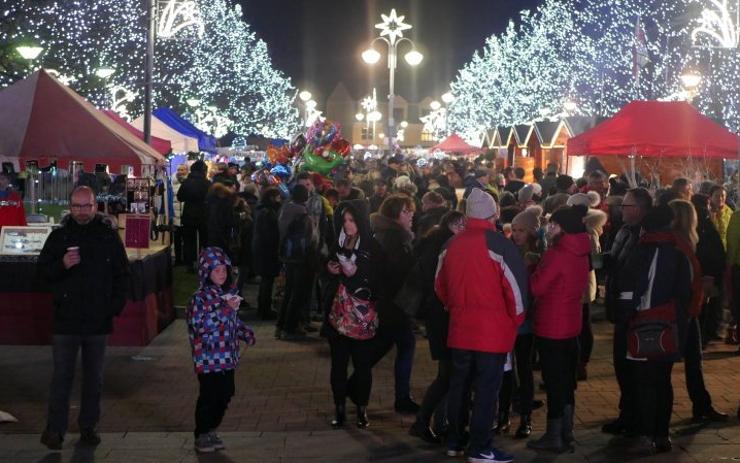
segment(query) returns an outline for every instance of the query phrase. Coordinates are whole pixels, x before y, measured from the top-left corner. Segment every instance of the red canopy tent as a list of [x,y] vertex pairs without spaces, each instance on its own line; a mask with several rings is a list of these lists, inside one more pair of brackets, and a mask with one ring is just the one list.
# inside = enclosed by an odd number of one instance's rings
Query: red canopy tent
[[166,161],[159,153],[108,117],[83,98],[41,69],[27,78],[0,91],[0,159],[13,161],[16,165],[32,160],[38,161],[41,166],[48,165],[52,160],[84,162],[86,170],[92,171],[97,163],[107,164],[111,171],[119,172],[123,165],[138,166],[155,164]]
[[473,154],[480,153],[481,149],[468,144],[461,137],[456,134],[452,134],[440,143],[430,149],[433,151],[442,151],[448,153]]
[[[112,119],[142,141],[144,138],[144,132],[133,126],[114,111],[109,109],[101,111],[106,115]],[[170,141],[162,138],[152,136],[151,139],[150,146],[163,155],[168,154],[172,149],[172,145]]]
[[630,155],[646,157],[691,157],[720,159],[737,157],[739,146],[738,136],[705,116],[688,103],[684,102],[634,101],[623,108],[611,118],[582,134],[568,140],[567,149],[568,155]]

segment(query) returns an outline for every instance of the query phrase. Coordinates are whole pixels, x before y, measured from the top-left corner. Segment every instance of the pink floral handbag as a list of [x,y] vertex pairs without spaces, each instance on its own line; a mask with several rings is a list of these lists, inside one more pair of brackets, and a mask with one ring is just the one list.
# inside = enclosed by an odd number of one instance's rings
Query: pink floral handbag
[[333,302],[332,308],[329,317],[329,322],[340,334],[353,339],[360,340],[367,340],[375,337],[379,322],[375,305],[375,302],[362,299],[355,296],[349,293],[344,285],[340,284],[339,288]]

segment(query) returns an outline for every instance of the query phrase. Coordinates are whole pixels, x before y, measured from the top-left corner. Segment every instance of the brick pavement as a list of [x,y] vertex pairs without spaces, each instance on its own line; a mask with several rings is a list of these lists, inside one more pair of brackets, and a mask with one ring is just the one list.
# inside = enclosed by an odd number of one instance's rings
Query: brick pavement
[[[328,383],[329,369],[328,346],[315,335],[306,341],[290,343],[273,340],[273,325],[255,322],[258,344],[247,352],[236,376],[237,391],[221,428],[229,450],[214,456],[196,456],[192,450],[192,414],[198,386],[192,371],[184,322],[180,319],[145,348],[109,348],[106,364],[106,383],[100,427],[105,442],[95,451],[74,447],[76,428],[73,424],[62,454],[49,454],[38,442],[38,433],[43,427],[51,360],[49,346],[3,346],[0,350],[0,409],[13,413],[21,422],[0,425],[0,462],[137,462],[348,461],[414,462],[419,461],[456,461],[443,456],[440,450],[409,437],[405,431],[414,419],[393,413],[392,358],[385,358],[376,369],[370,407],[371,428],[365,432],[351,428],[334,432],[328,426],[333,407]],[[644,459],[628,452],[628,440],[613,439],[597,431],[602,423],[615,414],[619,391],[613,377],[610,355],[610,325],[603,321],[595,324],[596,345],[587,383],[579,383],[576,408],[578,445],[575,453],[558,456],[538,456],[524,448],[524,443],[503,435],[496,443],[517,455],[517,461],[577,461],[600,462],[614,461],[699,462],[740,460],[740,429],[736,417],[724,424],[697,426],[688,422],[691,412],[680,363],[674,370],[675,404],[672,428],[675,450],[669,455]],[[740,357],[735,354],[737,348],[718,344],[711,347],[704,364],[708,387],[718,409],[735,412],[740,398]],[[412,385],[418,399],[435,373],[424,339],[419,339]],[[544,409],[534,413],[535,434],[541,433],[544,422]],[[74,389],[71,423],[76,419],[78,389]]]

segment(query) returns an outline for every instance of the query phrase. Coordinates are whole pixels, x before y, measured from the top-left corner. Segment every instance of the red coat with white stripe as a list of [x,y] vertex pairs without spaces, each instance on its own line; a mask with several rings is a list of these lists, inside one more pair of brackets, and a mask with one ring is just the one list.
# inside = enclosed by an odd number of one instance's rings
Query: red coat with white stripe
[[514,244],[496,231],[494,225],[485,220],[468,218],[465,230],[447,243],[439,257],[435,288],[438,297],[450,314],[448,347],[456,349],[495,353],[506,353],[512,351],[519,325],[524,321],[527,292],[527,272],[525,264]]

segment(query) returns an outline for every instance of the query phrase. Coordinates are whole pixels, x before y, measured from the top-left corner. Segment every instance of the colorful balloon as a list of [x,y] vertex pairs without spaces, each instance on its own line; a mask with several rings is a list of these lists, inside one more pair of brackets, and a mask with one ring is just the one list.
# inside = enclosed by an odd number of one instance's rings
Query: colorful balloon
[[291,141],[289,149],[291,154],[294,156],[302,152],[306,145],[306,137],[301,133],[295,135]]

